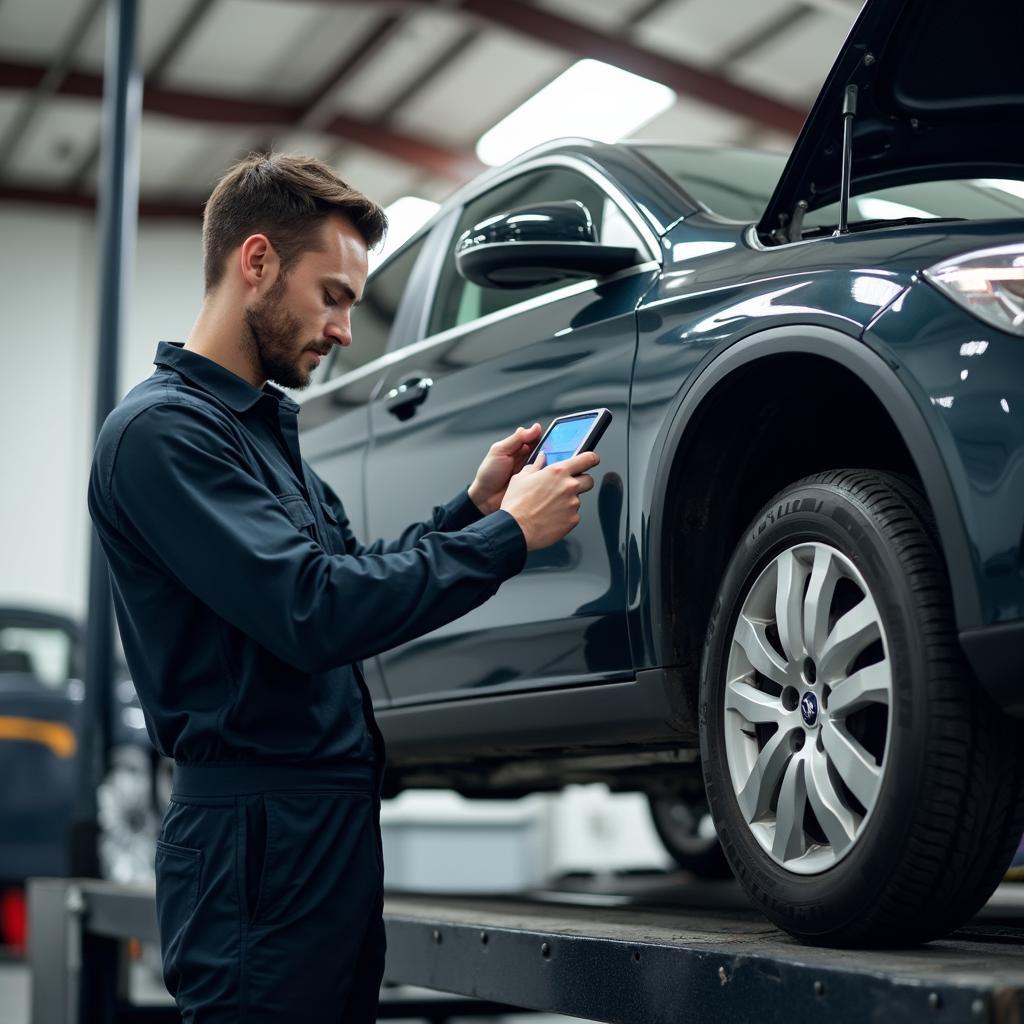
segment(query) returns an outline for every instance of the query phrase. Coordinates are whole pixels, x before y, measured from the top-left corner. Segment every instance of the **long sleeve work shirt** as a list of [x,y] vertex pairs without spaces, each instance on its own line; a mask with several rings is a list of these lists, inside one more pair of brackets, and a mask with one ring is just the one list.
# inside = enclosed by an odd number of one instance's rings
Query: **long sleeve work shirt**
[[161,753],[183,763],[223,761],[331,764],[346,761],[374,761],[382,751],[359,661],[445,624],[481,604],[524,565],[527,545],[517,522],[503,511],[481,516],[465,491],[394,541],[362,546],[354,537],[340,499],[300,457],[297,422],[299,406],[271,384],[258,389],[213,361],[169,342],[158,344],[155,372],[131,391],[106,420],[97,441],[89,484],[88,507],[109,562],[116,618],[151,740]]

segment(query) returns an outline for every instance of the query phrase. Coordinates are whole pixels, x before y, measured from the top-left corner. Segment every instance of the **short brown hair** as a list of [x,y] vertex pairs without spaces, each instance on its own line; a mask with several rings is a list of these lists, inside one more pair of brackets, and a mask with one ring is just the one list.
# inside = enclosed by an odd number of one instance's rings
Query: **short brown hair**
[[313,157],[278,153],[251,153],[228,170],[218,182],[205,205],[203,227],[204,272],[206,292],[212,291],[224,277],[228,254],[254,233],[263,233],[270,239],[280,259],[282,272],[286,273],[305,252],[318,248],[318,230],[331,214],[345,215],[362,235],[368,248],[375,246],[386,232],[387,216],[378,205],[337,177],[327,164]]

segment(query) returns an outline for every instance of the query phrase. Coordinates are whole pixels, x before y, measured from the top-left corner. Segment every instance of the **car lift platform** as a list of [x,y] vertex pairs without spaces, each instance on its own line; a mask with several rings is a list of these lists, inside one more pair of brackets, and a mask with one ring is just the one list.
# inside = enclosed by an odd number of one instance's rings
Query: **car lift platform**
[[902,950],[848,951],[806,947],[774,927],[750,905],[735,882],[699,882],[661,873],[566,881],[555,891],[536,892],[525,898],[390,894],[387,901],[388,977],[407,983],[595,1020],[631,1024],[687,1024],[700,1022],[839,1021],[969,1022],[1024,1023],[1024,884],[1002,885],[981,914],[948,939]]
[[[507,896],[478,896],[388,892],[384,901],[389,953],[379,1019],[447,1020],[532,1010],[624,1024],[692,1024],[716,1022],[907,1022],[1022,1024],[1024,1020],[1024,884],[1004,884],[976,919],[946,939],[911,949],[844,951],[803,946],[775,928],[748,903],[735,882],[696,882],[684,875],[656,872],[563,878],[554,888]],[[88,880],[35,878],[29,885],[30,912],[29,953],[34,975],[32,1024],[75,1021],[91,1023],[176,1019],[168,1007],[140,1007],[127,1001],[123,949],[127,939],[157,940],[153,891]],[[414,986],[459,996],[411,998],[396,986]]]

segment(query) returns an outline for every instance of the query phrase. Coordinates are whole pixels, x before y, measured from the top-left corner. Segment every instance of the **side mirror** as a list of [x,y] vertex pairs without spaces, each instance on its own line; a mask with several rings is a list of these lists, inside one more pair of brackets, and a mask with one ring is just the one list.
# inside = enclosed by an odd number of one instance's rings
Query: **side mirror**
[[462,234],[455,246],[456,269],[463,278],[482,287],[501,288],[525,288],[573,278],[599,278],[642,262],[642,255],[633,247],[603,245],[597,242],[593,221],[586,206],[577,201],[554,201],[548,203],[514,209],[482,221]]

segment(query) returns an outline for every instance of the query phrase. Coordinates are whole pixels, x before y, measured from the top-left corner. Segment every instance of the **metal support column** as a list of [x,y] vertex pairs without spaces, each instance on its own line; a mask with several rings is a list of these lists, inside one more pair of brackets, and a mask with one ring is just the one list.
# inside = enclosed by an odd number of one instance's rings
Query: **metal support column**
[[[138,137],[141,114],[142,83],[136,60],[138,0],[108,0],[99,205],[100,289],[96,400],[96,433],[117,401],[118,360],[137,226],[138,192]],[[111,690],[113,663],[113,622],[108,570],[105,557],[94,530],[91,537],[85,682],[86,692],[78,791],[70,846],[72,875],[98,875],[96,851],[96,788],[106,767],[110,738]]]

